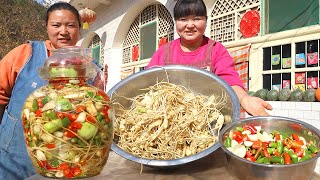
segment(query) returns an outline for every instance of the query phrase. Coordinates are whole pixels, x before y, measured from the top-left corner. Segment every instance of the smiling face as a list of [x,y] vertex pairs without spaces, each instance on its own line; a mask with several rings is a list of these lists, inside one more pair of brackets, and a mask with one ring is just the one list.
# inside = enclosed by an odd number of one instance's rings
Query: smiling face
[[199,16],[189,15],[189,16],[178,18],[176,21],[176,30],[181,39],[181,44],[197,44],[202,43],[203,36],[206,28],[206,17],[204,16]]
[[77,16],[70,11],[68,10],[60,9],[62,10],[56,10],[51,12],[48,17],[47,26],[47,31],[49,39],[52,43],[53,47],[57,49],[62,47],[71,46],[75,46],[80,36],[80,28]]

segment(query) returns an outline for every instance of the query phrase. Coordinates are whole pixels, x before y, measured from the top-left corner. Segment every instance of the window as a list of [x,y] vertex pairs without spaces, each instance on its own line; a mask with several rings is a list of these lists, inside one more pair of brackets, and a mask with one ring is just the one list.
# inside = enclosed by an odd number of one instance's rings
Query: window
[[122,47],[123,57],[122,61],[123,65],[130,64],[129,66],[137,66],[136,72],[143,68],[138,65],[140,60],[145,60],[151,58],[151,57],[158,47],[161,39],[166,39],[167,42],[173,40],[174,28],[174,23],[170,13],[163,4],[154,4],[145,8],[135,19],[131,25],[125,39]]
[[242,17],[247,11],[254,10],[260,12],[260,0],[217,0],[213,6],[213,10],[211,14],[211,19],[210,23],[211,29],[211,38],[217,41],[222,42],[228,42],[243,39],[242,35],[240,32],[240,22]]
[[266,13],[265,23],[266,33],[273,33],[282,31],[287,30],[313,25],[319,24],[319,0],[264,0],[265,5]]
[[156,50],[157,37],[156,36],[157,25],[156,22],[151,22],[153,23],[149,23],[146,25],[141,27],[140,34],[140,40],[141,48],[140,52],[141,56],[141,59],[151,58],[153,54]]
[[104,61],[103,53],[103,49],[101,44],[101,40],[99,36],[97,35],[95,35],[89,46],[90,49],[91,47],[91,55],[94,60],[99,64],[102,65],[104,64],[103,59]]
[[314,88],[314,89],[319,87],[320,68],[319,63],[320,65],[318,54],[319,56],[319,40],[309,40],[311,41],[295,42],[289,44],[285,44],[277,46],[267,47],[263,48],[263,88],[270,90],[273,89],[279,89],[286,88],[295,89],[299,88],[303,90]]

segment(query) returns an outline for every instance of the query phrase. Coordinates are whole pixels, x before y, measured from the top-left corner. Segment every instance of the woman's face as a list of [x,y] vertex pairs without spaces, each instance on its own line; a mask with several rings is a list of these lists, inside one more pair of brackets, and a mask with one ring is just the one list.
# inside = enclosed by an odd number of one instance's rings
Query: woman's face
[[47,31],[49,39],[52,43],[54,47],[56,49],[67,46],[75,46],[80,36],[80,30],[79,23],[75,14],[68,10],[55,10],[57,11],[52,11],[49,15],[49,16],[47,24]]
[[195,43],[201,40],[202,42],[202,38],[205,31],[206,25],[206,17],[204,16],[195,16],[191,15],[189,16],[183,17],[176,20],[176,30],[181,39],[186,43]]

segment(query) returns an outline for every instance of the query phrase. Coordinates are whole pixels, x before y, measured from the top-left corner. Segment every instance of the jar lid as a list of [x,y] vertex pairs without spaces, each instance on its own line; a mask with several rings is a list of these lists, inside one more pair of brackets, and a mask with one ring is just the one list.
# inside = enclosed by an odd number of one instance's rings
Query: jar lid
[[45,62],[43,67],[39,68],[38,73],[39,71],[39,76],[43,79],[47,80],[52,79],[60,79],[58,78],[69,79],[80,78],[89,79],[93,78],[97,75],[98,67],[92,62],[92,58],[89,56],[90,48],[83,48],[76,46],[70,47],[65,47],[58,49],[52,51],[53,55],[48,58]]

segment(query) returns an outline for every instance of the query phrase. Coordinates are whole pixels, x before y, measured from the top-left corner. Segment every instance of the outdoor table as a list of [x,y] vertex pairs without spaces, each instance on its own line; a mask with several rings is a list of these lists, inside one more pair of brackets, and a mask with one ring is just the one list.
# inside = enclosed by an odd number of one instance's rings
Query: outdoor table
[[[88,178],[91,180],[105,179],[108,180],[141,180],[139,179],[148,180],[204,180],[213,179],[234,180],[236,179],[228,172],[227,167],[227,162],[226,157],[222,149],[220,148],[208,156],[207,156],[199,160],[194,161],[187,164],[176,166],[178,167],[162,168],[154,168],[146,166],[141,166],[141,164],[127,160],[124,158],[111,151],[109,157],[108,161],[103,170],[100,174],[94,177]],[[50,178],[45,178],[39,175],[34,175],[26,180],[47,180]],[[320,177],[316,172],[311,180],[320,180]]]

